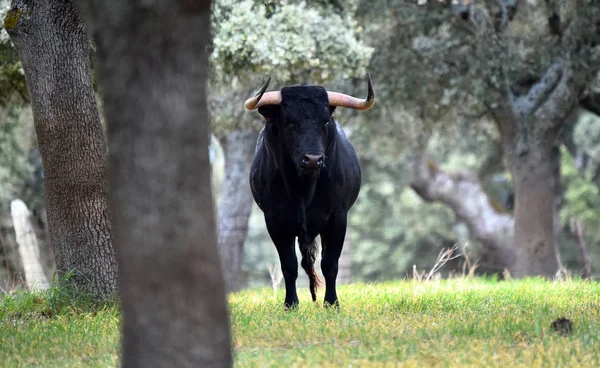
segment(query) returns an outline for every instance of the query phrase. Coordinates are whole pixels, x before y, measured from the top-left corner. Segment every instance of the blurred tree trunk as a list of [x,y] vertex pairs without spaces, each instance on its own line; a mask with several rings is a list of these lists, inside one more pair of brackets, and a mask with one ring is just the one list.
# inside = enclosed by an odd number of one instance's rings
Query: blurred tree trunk
[[420,137],[419,147],[413,168],[413,179],[411,183],[411,188],[426,201],[431,202],[437,201],[448,205],[459,220],[463,221],[468,227],[470,235],[482,243],[483,249],[483,263],[486,267],[502,272],[505,268],[510,269],[515,261],[515,251],[513,247],[513,218],[507,213],[503,213],[494,208],[476,177],[468,173],[462,172],[447,173],[440,169],[432,162],[428,162],[426,154],[427,144],[427,137]]
[[43,267],[38,243],[31,219],[31,213],[24,202],[19,199],[11,201],[11,216],[13,221],[17,244],[21,261],[23,267],[26,283],[29,290],[44,290],[48,288],[50,284]]
[[40,250],[33,226],[31,222],[31,213],[23,201],[19,199],[14,199],[10,205],[10,212],[15,229],[15,233],[20,256],[26,283],[29,290],[46,290],[50,285],[40,257]]
[[591,262],[590,258],[585,242],[582,225],[579,219],[573,217],[570,222],[571,222],[571,231],[575,233],[575,236],[578,244],[583,265],[583,271],[582,278],[586,279],[590,279],[592,275],[591,270]]
[[347,284],[352,282],[352,276],[351,243],[349,233],[351,229],[347,229],[341,254],[339,260],[338,283],[341,284]]
[[226,134],[221,140],[225,156],[225,178],[218,211],[219,245],[223,264],[224,275],[228,292],[237,291],[239,287],[238,275],[241,268],[244,244],[248,230],[248,222],[251,212],[253,201],[249,183],[249,173],[257,142],[258,132],[253,127],[241,130],[235,130]]
[[121,274],[121,291],[123,318],[122,367],[228,367],[232,365],[228,312],[217,243],[211,184],[209,150],[209,119],[207,110],[208,48],[210,41],[210,1],[187,1],[165,0],[149,2],[127,2],[99,0],[79,0],[97,41],[99,75],[104,97],[107,125],[110,144],[111,205],[113,218],[115,246]]
[[117,291],[117,267],[111,242],[109,215],[107,204],[106,149],[92,84],[89,48],[89,41],[80,18],[69,0],[50,0],[39,2],[24,0],[15,0],[6,17],[4,24],[20,56],[24,69],[33,111],[36,132],[44,167],[45,180],[44,184],[50,235],[59,273],[76,269],[72,282],[100,296],[105,296]]
[[515,188],[515,241],[517,245],[517,261],[512,272],[514,276],[533,276],[540,275],[550,277],[554,277],[562,268],[558,250],[558,233],[560,229],[558,214],[558,202],[560,186],[560,154],[559,147],[550,143],[534,148],[535,152],[524,155],[516,155],[514,151],[507,154],[508,162],[512,175]]
[[515,189],[515,240],[517,260],[511,272],[515,277],[534,276],[556,277],[563,269],[559,256],[557,235],[559,231],[558,208],[562,195],[560,167],[559,133],[570,115],[579,104],[579,98],[585,87],[584,78],[577,78],[573,70],[574,66],[566,62],[558,61],[548,68],[543,76],[533,83],[529,82],[525,92],[516,93],[510,90],[505,101],[500,102],[496,108],[490,109],[502,138],[506,162],[511,172]]

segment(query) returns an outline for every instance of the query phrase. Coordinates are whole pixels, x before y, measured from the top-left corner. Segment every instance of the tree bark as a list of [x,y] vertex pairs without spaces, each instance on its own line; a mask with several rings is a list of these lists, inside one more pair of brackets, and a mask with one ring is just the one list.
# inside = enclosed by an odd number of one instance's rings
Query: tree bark
[[509,152],[507,156],[513,179],[515,190],[515,242],[517,246],[517,260],[511,273],[517,277],[542,275],[548,277],[555,277],[562,268],[558,250],[558,234],[559,230],[557,200],[560,183],[560,155],[558,147],[549,145],[545,147],[530,147],[531,152],[527,154],[518,156]]
[[219,244],[223,265],[224,275],[228,292],[237,291],[239,287],[238,275],[241,268],[243,253],[243,248],[248,229],[248,221],[251,213],[253,201],[249,183],[249,171],[256,147],[258,132],[252,128],[228,132],[221,141],[225,155],[225,179],[218,211]]
[[20,257],[24,272],[26,283],[29,290],[46,290],[50,285],[48,278],[42,265],[42,261],[40,257],[40,251],[36,235],[31,222],[31,213],[23,201],[19,199],[11,201],[11,216],[13,221],[17,244],[19,251]]
[[105,296],[116,292],[118,286],[117,267],[110,238],[110,224],[107,203],[106,148],[93,91],[89,51],[89,41],[79,16],[69,0],[50,0],[39,2],[24,0],[15,0],[5,20],[5,26],[18,52],[22,62],[32,105],[35,127],[43,163],[45,178],[44,185],[50,235],[58,272],[64,272],[76,269],[72,282],[100,296]]
[[506,162],[511,172],[515,191],[515,244],[517,255],[517,261],[511,270],[511,274],[516,277],[541,276],[552,278],[557,276],[563,270],[558,251],[558,234],[559,230],[558,209],[562,195],[560,164],[560,151],[558,145],[559,133],[567,118],[579,104],[579,97],[584,87],[581,78],[576,78],[571,64],[560,60],[549,67],[544,75],[523,94],[517,95],[509,91],[505,100],[500,102],[497,107],[490,110],[501,135]]
[[110,147],[111,204],[115,244],[121,277],[121,294],[123,317],[122,367],[228,367],[232,365],[228,313],[221,267],[218,252],[210,175],[209,144],[209,118],[207,113],[206,86],[209,71],[207,50],[210,43],[210,1],[180,1],[124,2],[116,0],[79,0],[80,5],[93,30],[98,49],[99,80],[103,93]]
[[463,172],[447,173],[440,169],[433,163],[427,161],[426,152],[426,142],[421,142],[421,151],[417,153],[413,168],[413,179],[411,183],[411,188],[426,201],[432,202],[437,201],[448,205],[455,214],[457,218],[466,224],[472,237],[480,241],[483,247],[483,261],[487,267],[501,272],[506,268],[510,269],[515,262],[515,251],[513,247],[513,218],[507,213],[499,213],[491,204],[481,185],[473,175]]

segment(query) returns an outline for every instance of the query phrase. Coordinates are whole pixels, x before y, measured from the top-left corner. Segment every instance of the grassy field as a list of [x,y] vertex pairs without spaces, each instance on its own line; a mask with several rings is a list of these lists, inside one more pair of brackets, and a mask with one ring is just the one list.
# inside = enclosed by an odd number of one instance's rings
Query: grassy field
[[[230,300],[236,366],[241,367],[493,367],[595,367],[600,365],[600,284],[577,281],[546,282],[537,280],[499,282],[477,279],[454,279],[428,282],[408,281],[377,284],[357,284],[338,288],[342,309],[338,312],[310,302],[308,290],[300,288],[301,303],[298,310],[287,312],[282,311],[282,291],[276,297],[271,289],[250,290],[231,295]],[[19,293],[4,297],[0,304],[0,367],[95,367],[116,366],[118,358],[119,314],[116,302],[96,305],[81,297],[75,298],[69,293],[56,289],[41,295]],[[551,322],[564,316],[573,322],[573,333],[562,337],[551,328]]]

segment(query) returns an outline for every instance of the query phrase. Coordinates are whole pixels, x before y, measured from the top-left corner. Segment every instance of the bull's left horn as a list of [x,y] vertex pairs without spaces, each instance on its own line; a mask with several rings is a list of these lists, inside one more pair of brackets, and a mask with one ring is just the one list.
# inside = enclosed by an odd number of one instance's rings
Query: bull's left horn
[[375,101],[374,91],[370,74],[367,74],[368,78],[368,94],[366,99],[364,100],[348,95],[342,93],[334,92],[327,92],[329,99],[329,104],[333,106],[344,107],[360,110],[368,110],[374,105]]
[[278,91],[269,92],[265,92],[272,77],[269,77],[265,83],[261,87],[259,91],[252,97],[245,102],[245,108],[248,110],[252,110],[264,105],[272,104],[277,105],[281,103],[281,93]]

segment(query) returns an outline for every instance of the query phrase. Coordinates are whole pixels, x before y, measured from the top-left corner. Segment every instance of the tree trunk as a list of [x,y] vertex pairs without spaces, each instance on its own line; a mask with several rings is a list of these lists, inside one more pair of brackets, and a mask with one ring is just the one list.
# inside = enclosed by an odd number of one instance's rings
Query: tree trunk
[[448,205],[459,220],[463,221],[468,227],[470,235],[481,242],[483,249],[483,262],[485,266],[493,270],[502,271],[506,268],[510,269],[515,261],[515,251],[512,244],[514,223],[511,214],[498,212],[491,204],[481,185],[473,175],[463,172],[447,173],[440,169],[432,162],[428,162],[425,154],[427,142],[423,140],[413,166],[413,179],[410,187],[425,200],[430,202],[437,201]]
[[[557,236],[559,231],[558,208],[562,195],[560,166],[559,133],[570,115],[578,105],[587,80],[586,75],[592,70],[583,70],[584,62],[574,62],[568,59],[557,58],[555,62],[547,68],[544,74],[532,85],[529,81],[523,85],[507,86],[505,94],[490,110],[502,138],[505,160],[511,172],[515,191],[515,246],[517,254],[517,261],[510,273],[515,277],[542,276],[552,278],[564,271],[559,257]],[[574,31],[585,24],[575,21],[568,31]],[[566,46],[570,47],[573,43],[569,42]]]
[[210,1],[175,1],[129,2],[98,0],[79,0],[82,8],[93,28],[98,50],[99,81],[103,91],[110,146],[111,203],[115,244],[121,277],[121,291],[123,318],[122,367],[228,367],[232,365],[228,313],[221,267],[218,253],[211,184],[209,152],[209,118],[207,112],[208,46],[210,42]]
[[116,263],[110,237],[109,213],[107,205],[106,148],[93,91],[89,51],[89,42],[82,23],[70,0],[50,0],[38,2],[23,0],[15,0],[4,23],[22,61],[32,106],[36,132],[44,167],[45,180],[44,185],[50,235],[58,272],[76,271],[72,281],[78,285],[100,296],[105,296],[116,291],[118,286]]
[[239,289],[238,275],[242,264],[243,248],[248,229],[248,222],[252,208],[253,201],[249,183],[249,172],[257,141],[258,133],[254,128],[231,131],[221,140],[225,155],[225,178],[218,213],[219,243],[223,265],[224,275],[227,287],[227,291],[231,292]]
[[515,191],[515,241],[517,245],[517,260],[511,273],[517,277],[542,275],[548,277],[555,277],[562,267],[559,257],[557,236],[559,231],[557,199],[560,188],[560,155],[558,147],[549,142],[547,145],[539,146],[530,145],[528,153],[519,155],[509,152],[507,161],[512,174]]
[[33,290],[44,290],[48,288],[50,284],[43,267],[38,243],[31,219],[31,214],[24,202],[19,199],[11,201],[11,216],[13,221],[17,244],[21,261],[23,268],[28,289]]
[[339,260],[339,269],[337,279],[337,284],[348,284],[352,282],[352,272],[351,249],[351,244],[349,230],[351,229],[347,229],[342,250]]

